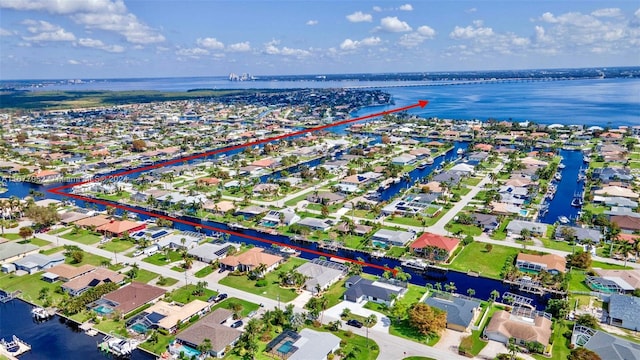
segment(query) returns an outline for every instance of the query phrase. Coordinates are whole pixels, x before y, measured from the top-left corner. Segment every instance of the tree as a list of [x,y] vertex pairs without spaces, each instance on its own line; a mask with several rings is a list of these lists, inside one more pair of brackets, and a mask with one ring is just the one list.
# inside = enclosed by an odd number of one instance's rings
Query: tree
[[372,314],[371,313],[364,321],[364,323],[363,323],[366,329],[366,339],[367,339],[366,343],[366,347],[367,351],[369,351],[369,347],[368,340],[369,331],[370,327],[374,325],[377,321],[377,319],[376,315]]
[[545,310],[547,312],[551,314],[555,318],[559,318],[564,319],[569,310],[569,302],[563,299],[550,299]]
[[410,325],[415,328],[419,332],[428,336],[429,334],[438,333],[446,327],[446,312],[433,308],[426,304],[422,303],[418,303],[413,306],[409,312],[409,317]]
[[476,291],[474,289],[470,288],[467,289],[467,294],[469,297],[473,297],[475,295]]
[[588,327],[594,329],[596,329],[599,323],[599,321],[593,316],[589,314],[581,314],[583,315],[579,315],[576,319],[576,324]]
[[71,257],[74,263],[76,264],[81,263],[84,257],[84,252],[80,250],[76,250],[71,253]]
[[132,147],[133,151],[139,152],[144,150],[146,148],[146,144],[144,140],[140,139],[137,139],[132,141]]
[[493,245],[488,243],[485,246],[485,251],[488,253],[490,253],[492,250],[493,249]]
[[208,283],[205,281],[199,281],[196,283],[196,287],[194,291],[193,290],[193,295],[200,296],[204,295],[206,287],[208,286]]
[[205,338],[201,344],[197,346],[197,350],[204,354],[208,353],[212,348],[211,340],[209,338]]
[[28,227],[24,226],[26,227],[21,227],[19,230],[19,236],[24,239],[30,238],[33,234],[33,229],[30,227]]
[[566,256],[567,260],[567,265],[577,268],[582,269],[586,269],[590,268],[592,260],[590,252],[579,252],[574,254],[569,254]]
[[491,301],[495,301],[500,297],[500,293],[498,292],[499,291],[494,289],[490,294],[490,299]]
[[513,338],[509,339],[508,350],[510,356],[510,360],[515,360],[517,355],[519,351],[519,347],[515,344],[515,340],[516,339]]
[[567,358],[567,360],[601,360],[601,357],[596,353],[591,350],[587,349],[583,347],[579,347],[572,350]]

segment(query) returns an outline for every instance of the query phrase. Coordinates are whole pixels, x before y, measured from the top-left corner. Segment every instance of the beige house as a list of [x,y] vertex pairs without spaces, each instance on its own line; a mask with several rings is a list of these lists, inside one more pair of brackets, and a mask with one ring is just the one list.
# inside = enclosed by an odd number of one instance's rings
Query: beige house
[[524,345],[528,342],[536,342],[546,347],[549,343],[549,341],[552,331],[551,327],[552,323],[550,318],[544,316],[536,315],[533,319],[526,317],[514,315],[504,310],[500,310],[495,312],[483,333],[488,339],[500,342],[504,344],[509,344],[509,341],[512,337],[518,345]]
[[198,315],[202,316],[208,312],[213,304],[197,299],[186,304],[168,303],[164,301],[159,301],[144,311],[146,319],[156,327],[167,330],[171,333],[175,332],[180,324],[189,321],[193,316]]

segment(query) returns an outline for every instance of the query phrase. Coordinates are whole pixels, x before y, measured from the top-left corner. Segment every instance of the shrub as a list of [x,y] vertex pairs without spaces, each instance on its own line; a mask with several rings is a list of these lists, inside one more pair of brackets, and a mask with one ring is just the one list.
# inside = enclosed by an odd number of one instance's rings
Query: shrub
[[263,279],[261,279],[257,281],[256,282],[255,286],[258,287],[264,287],[268,285],[268,284],[267,280]]

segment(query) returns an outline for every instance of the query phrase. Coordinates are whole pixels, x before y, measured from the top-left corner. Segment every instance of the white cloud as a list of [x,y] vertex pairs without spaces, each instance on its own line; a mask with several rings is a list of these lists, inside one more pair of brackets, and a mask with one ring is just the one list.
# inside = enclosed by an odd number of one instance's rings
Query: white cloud
[[163,42],[166,38],[156,30],[141,22],[134,14],[130,13],[122,0],[73,0],[69,1],[55,0],[0,0],[0,8],[5,8],[26,11],[44,11],[49,13],[68,16],[75,22],[84,26],[88,29],[97,29],[114,32],[123,36],[128,42],[142,44]]
[[408,34],[403,35],[398,42],[401,46],[409,48],[414,47],[424,42],[425,40],[434,38],[436,33],[434,29],[426,25],[422,25],[415,32]]
[[622,16],[622,12],[621,9],[617,8],[605,8],[601,9],[597,9],[590,14],[597,17],[617,17]]
[[413,11],[413,8],[411,4],[402,4],[398,9],[402,11]]
[[360,11],[358,11],[345,17],[349,20],[348,21],[356,23],[359,22],[372,22],[373,19],[371,14],[366,14]]
[[78,41],[78,45],[85,47],[94,48],[114,53],[119,53],[124,52],[125,48],[119,45],[109,45],[105,44],[100,40],[89,38],[80,38]]
[[229,45],[227,49],[228,51],[237,52],[247,52],[251,50],[251,47],[249,42],[239,42],[241,43],[237,43]]
[[0,28],[0,36],[10,36],[15,34],[11,31],[7,30],[3,28]]
[[373,6],[373,11],[377,12],[381,12],[384,10],[379,6]]
[[407,32],[412,30],[411,26],[409,26],[406,22],[402,21],[396,17],[386,17],[381,20],[380,25],[381,23],[380,29],[389,32]]
[[311,53],[310,51],[302,49],[298,49],[286,47],[279,48],[280,41],[276,40],[273,40],[265,44],[264,52],[269,55],[278,55],[291,56],[300,58],[309,56]]
[[475,13],[477,10],[477,8],[473,7],[474,8],[470,8],[464,11],[467,13]]
[[455,26],[454,30],[449,34],[450,38],[455,39],[471,39],[483,37],[489,37],[494,35],[492,28],[488,27],[483,27],[481,23],[482,22],[474,21],[474,26],[467,26],[465,27]]
[[66,62],[69,64],[73,65],[77,65],[81,64],[81,62],[73,59],[70,59]]
[[306,23],[306,25],[311,26],[317,25],[318,24],[318,20],[308,20]]
[[39,21],[29,19],[22,21],[22,25],[27,25],[27,31],[34,35],[30,36],[24,36],[22,40],[38,42],[49,42],[72,41],[76,39],[75,35],[72,33],[67,31],[61,27],[42,20]]
[[212,50],[219,50],[224,49],[224,44],[216,39],[217,38],[206,37],[208,38],[198,38],[196,42],[198,45],[204,48]]
[[364,46],[375,46],[379,45],[382,41],[379,37],[368,37],[359,41],[358,40],[346,39],[340,44],[340,49],[348,51],[357,49]]
[[207,49],[199,48],[178,48],[180,49],[176,50],[176,55],[180,56],[181,57],[187,57],[191,58],[198,59],[201,57],[209,54],[209,52]]

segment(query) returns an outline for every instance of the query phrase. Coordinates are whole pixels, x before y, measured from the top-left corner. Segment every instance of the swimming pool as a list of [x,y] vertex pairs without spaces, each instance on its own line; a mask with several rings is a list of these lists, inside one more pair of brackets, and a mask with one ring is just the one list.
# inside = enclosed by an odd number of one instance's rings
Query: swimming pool
[[376,240],[372,240],[372,244],[376,247],[378,247],[386,249],[388,246],[386,242]]
[[277,227],[278,223],[274,221],[263,221],[262,224],[263,226],[273,228],[273,227]]
[[289,341],[287,341],[282,344],[279,347],[277,351],[282,354],[288,354],[291,350],[293,346],[293,342]]
[[92,309],[99,314],[104,315],[108,315],[114,312],[113,308],[104,305],[100,305]]
[[144,325],[140,323],[136,323],[130,327],[130,329],[140,334],[143,334],[147,332],[148,328]]
[[199,357],[202,353],[196,349],[190,347],[183,344],[176,344],[176,350],[178,354],[183,353],[186,358],[190,359],[194,357]]
[[521,216],[525,216],[524,217],[528,216],[529,210],[523,209],[522,208],[519,212],[520,217]]

